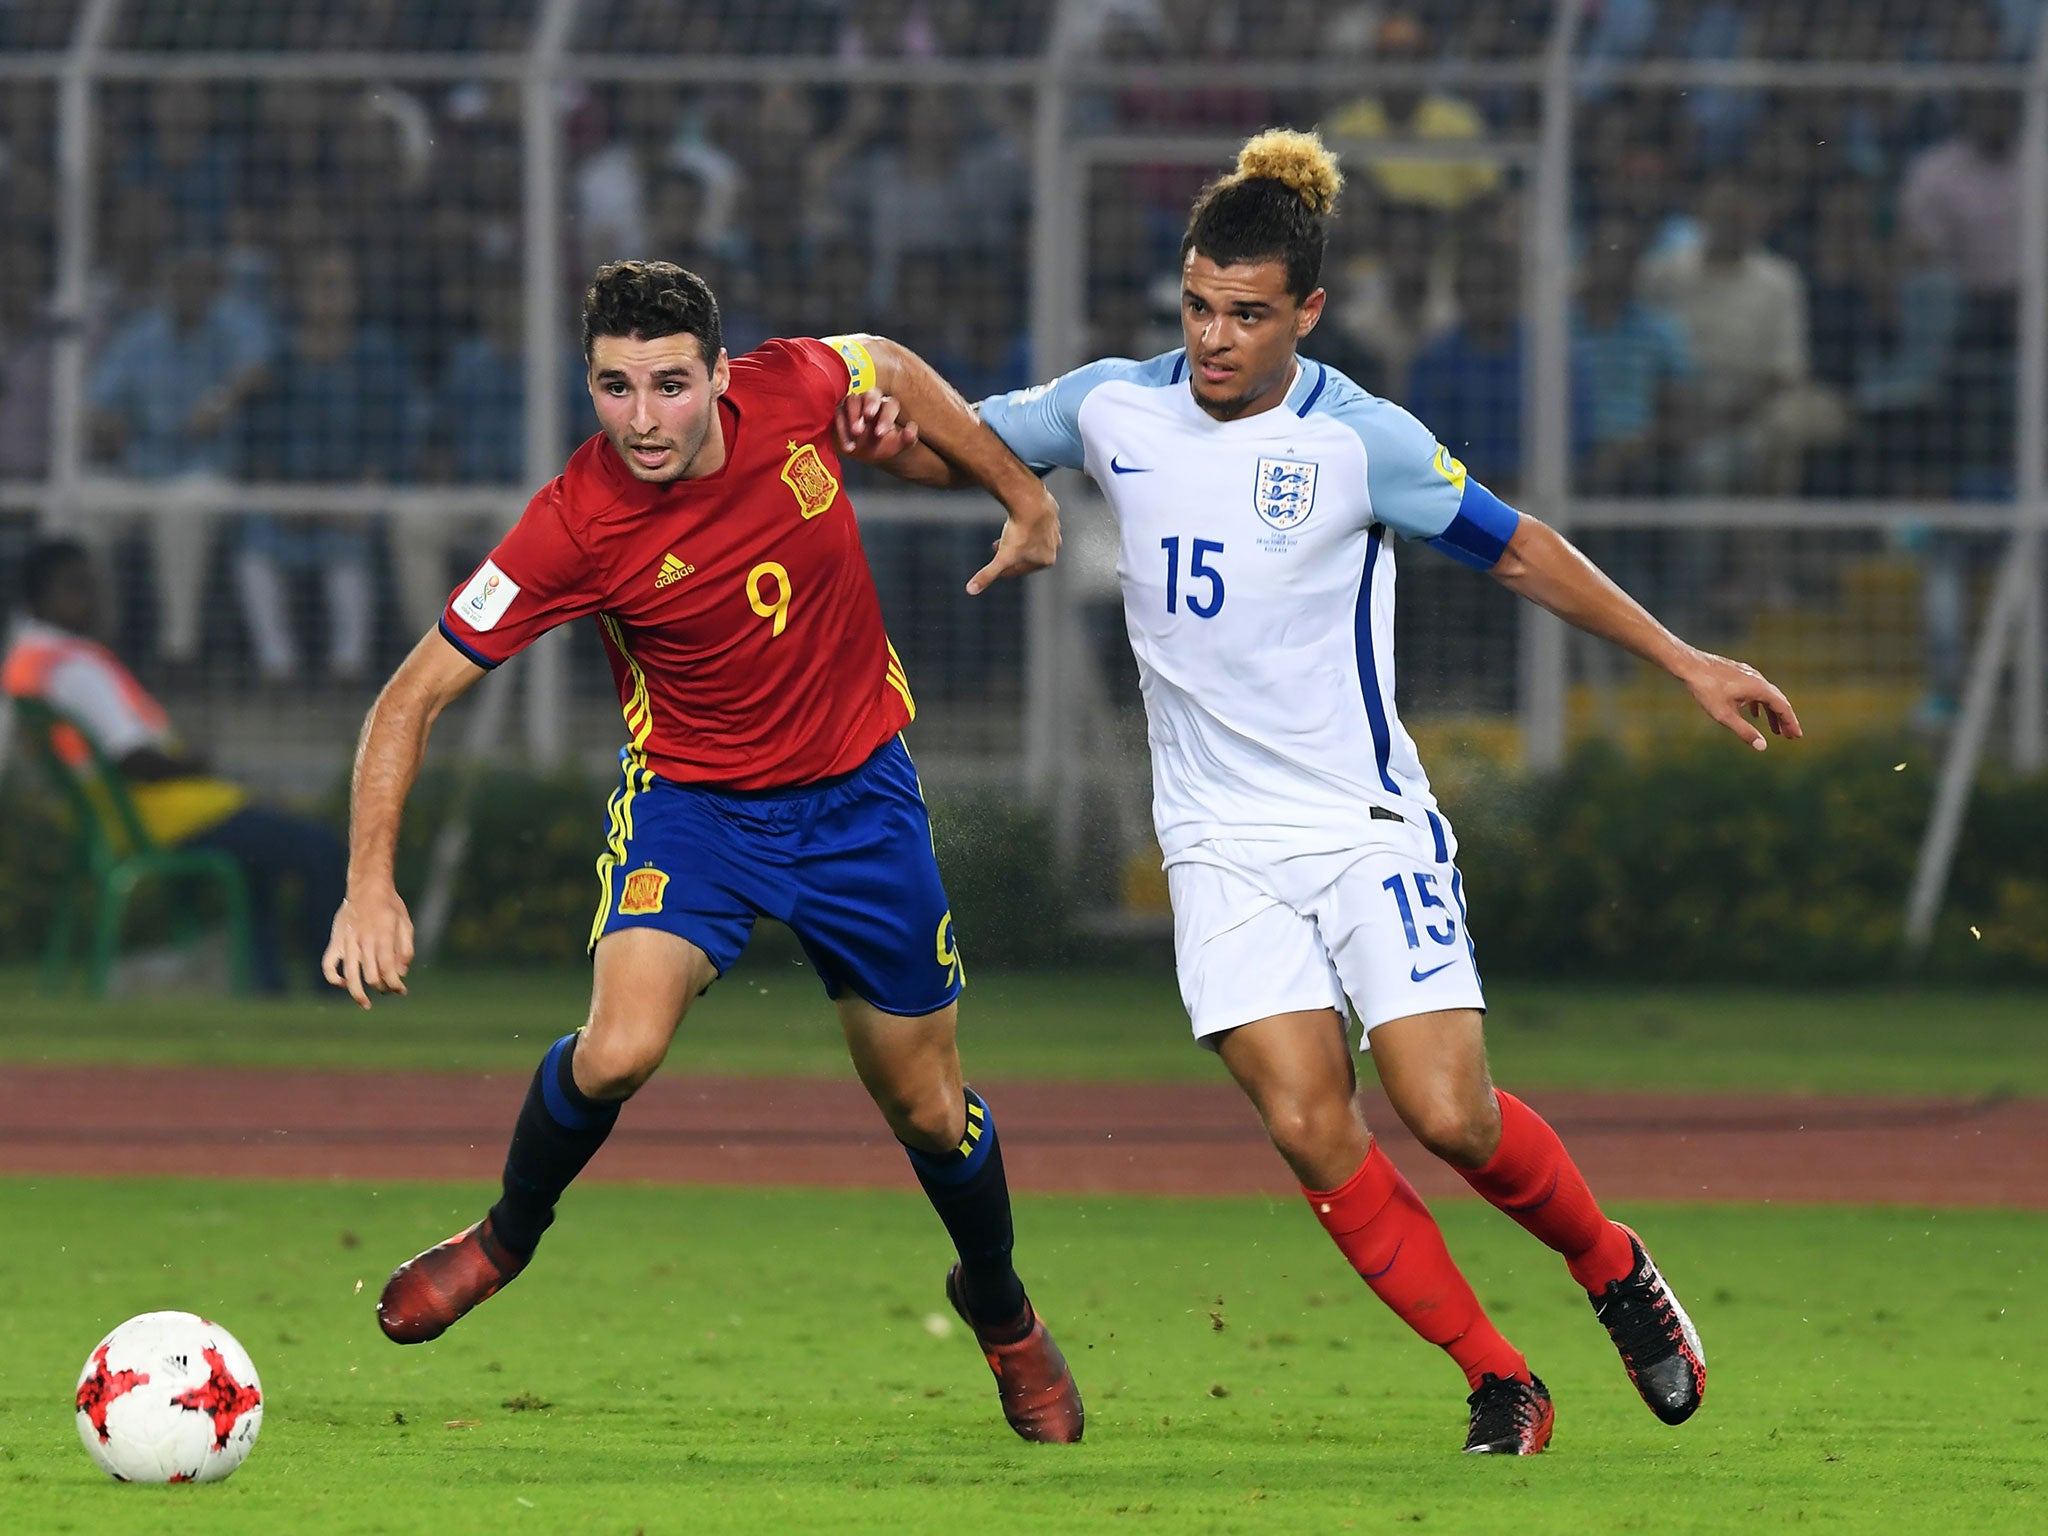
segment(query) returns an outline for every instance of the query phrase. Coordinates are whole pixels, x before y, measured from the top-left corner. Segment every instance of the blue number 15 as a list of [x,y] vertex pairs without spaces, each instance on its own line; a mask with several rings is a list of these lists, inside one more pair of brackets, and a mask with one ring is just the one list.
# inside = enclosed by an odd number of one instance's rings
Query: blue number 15
[[[1456,934],[1455,920],[1450,915],[1450,909],[1436,890],[1434,876],[1426,872],[1415,872],[1412,876],[1419,905],[1423,910],[1421,931],[1436,943],[1447,945],[1454,941]],[[1390,892],[1397,906],[1409,949],[1421,947],[1415,909],[1411,904],[1401,876],[1397,875],[1382,881],[1383,888]],[[1428,914],[1432,908],[1446,914],[1441,926],[1431,921]]]
[[[1197,617],[1206,619],[1214,617],[1223,605],[1225,594],[1224,580],[1219,570],[1205,562],[1205,555],[1223,553],[1224,545],[1219,541],[1196,539],[1192,541],[1189,574],[1191,580],[1206,580],[1211,588],[1206,601],[1191,594],[1187,602],[1188,610]],[[1180,537],[1162,538],[1161,545],[1167,556],[1166,609],[1169,614],[1178,612]]]

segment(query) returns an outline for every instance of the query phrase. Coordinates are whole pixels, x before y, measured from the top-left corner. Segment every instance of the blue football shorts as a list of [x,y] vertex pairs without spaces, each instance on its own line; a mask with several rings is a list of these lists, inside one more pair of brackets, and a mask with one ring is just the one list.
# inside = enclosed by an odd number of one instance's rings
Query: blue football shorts
[[621,752],[622,782],[608,804],[607,847],[598,864],[603,896],[589,943],[627,927],[651,927],[675,934],[700,948],[722,975],[739,958],[759,917],[774,918],[792,928],[832,998],[849,991],[885,1012],[912,1017],[937,1011],[958,998],[964,977],[917,774],[899,737],[891,739],[853,773],[822,785],[760,791],[720,790],[662,780]]

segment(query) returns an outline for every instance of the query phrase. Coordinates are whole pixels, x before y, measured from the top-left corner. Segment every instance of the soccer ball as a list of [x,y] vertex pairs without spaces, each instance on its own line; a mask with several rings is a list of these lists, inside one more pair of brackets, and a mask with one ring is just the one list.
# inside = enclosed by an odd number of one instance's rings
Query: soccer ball
[[81,1374],[76,1391],[76,1424],[83,1444],[95,1463],[117,1481],[152,1483],[213,1481],[226,1478],[245,1460],[258,1435],[263,1413],[261,1385],[249,1356],[227,1330],[187,1312],[160,1311],[139,1315],[119,1325],[93,1350]]

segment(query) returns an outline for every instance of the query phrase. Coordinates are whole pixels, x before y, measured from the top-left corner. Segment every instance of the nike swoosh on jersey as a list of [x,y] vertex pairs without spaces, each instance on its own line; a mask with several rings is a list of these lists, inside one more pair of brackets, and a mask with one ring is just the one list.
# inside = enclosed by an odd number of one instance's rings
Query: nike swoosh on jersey
[[1428,971],[1420,971],[1411,964],[1411,981],[1419,983],[1428,979],[1457,962],[1453,960],[1444,963]]
[[1121,475],[1152,472],[1151,467],[1126,466],[1119,463],[1117,457],[1113,454],[1110,466],[1114,474]]

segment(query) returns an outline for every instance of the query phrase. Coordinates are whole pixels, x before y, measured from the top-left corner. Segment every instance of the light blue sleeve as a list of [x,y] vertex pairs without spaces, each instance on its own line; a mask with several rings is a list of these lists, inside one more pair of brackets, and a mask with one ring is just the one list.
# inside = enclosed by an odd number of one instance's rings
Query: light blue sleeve
[[1374,518],[1406,538],[1424,540],[1447,555],[1475,569],[1489,570],[1498,562],[1519,523],[1520,515],[1492,494],[1408,411],[1345,382],[1346,387],[1330,390],[1323,409],[1351,428],[1366,448],[1367,486]]
[[1085,453],[1079,422],[1082,403],[1097,386],[1114,381],[1128,381],[1154,387],[1178,383],[1185,378],[1185,352],[1178,350],[1144,361],[1117,358],[1088,363],[1047,383],[985,399],[978,408],[982,421],[1026,464],[1041,474],[1058,467],[1083,469]]

